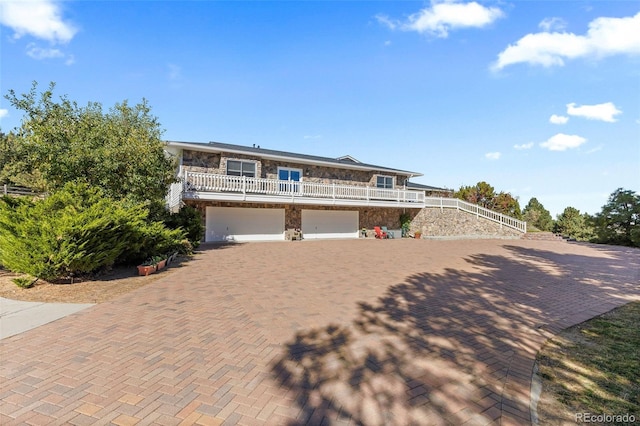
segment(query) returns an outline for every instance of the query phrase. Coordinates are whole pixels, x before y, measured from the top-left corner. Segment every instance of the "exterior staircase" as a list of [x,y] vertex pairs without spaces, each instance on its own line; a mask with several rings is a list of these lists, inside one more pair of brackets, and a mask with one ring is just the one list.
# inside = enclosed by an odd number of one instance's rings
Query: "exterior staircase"
[[555,234],[551,232],[527,232],[522,235],[521,239],[527,240],[546,241],[566,241],[561,235]]

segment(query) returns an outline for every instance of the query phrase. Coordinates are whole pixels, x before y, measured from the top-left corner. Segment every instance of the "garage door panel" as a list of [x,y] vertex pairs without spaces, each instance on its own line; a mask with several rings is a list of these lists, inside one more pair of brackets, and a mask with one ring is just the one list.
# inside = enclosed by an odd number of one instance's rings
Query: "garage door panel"
[[205,241],[209,242],[214,241],[248,241],[271,240],[284,240],[285,209],[253,208],[215,207],[207,207],[206,212],[206,234]]
[[302,226],[303,238],[308,239],[335,238],[358,238],[359,220],[357,211],[338,211],[310,210],[302,209]]

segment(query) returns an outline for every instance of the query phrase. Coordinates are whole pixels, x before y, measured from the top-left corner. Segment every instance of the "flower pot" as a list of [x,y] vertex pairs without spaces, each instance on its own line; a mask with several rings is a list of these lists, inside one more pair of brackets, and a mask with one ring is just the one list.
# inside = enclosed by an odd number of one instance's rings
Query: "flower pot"
[[157,264],[157,270],[161,270],[165,268],[166,267],[167,259],[162,259],[164,260],[160,260]]
[[156,272],[156,266],[154,265],[140,265],[137,267],[140,276],[146,276],[155,272]]
[[421,239],[421,232],[415,232],[414,237],[416,239]]

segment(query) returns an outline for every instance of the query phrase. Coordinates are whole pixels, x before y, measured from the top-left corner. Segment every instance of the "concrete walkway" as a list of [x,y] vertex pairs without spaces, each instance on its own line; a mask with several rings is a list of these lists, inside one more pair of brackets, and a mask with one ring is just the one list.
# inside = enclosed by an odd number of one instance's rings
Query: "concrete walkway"
[[117,299],[0,341],[0,424],[161,424],[259,424],[400,424],[526,424],[530,422],[530,386],[535,355],[547,338],[560,330],[640,297],[640,250],[542,241],[437,241],[391,240],[314,241],[246,244],[208,248],[179,271]]
[[32,302],[18,301],[0,297],[0,340],[32,329],[80,311],[89,307],[94,306],[92,304],[52,303]]

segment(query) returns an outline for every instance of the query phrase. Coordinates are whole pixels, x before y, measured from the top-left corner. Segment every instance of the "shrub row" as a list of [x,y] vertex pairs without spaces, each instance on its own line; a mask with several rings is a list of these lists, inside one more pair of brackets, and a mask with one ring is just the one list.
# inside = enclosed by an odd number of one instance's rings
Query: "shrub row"
[[170,229],[163,222],[150,220],[148,206],[143,203],[137,203],[127,200],[114,200],[105,196],[100,189],[83,184],[69,183],[62,189],[43,199],[33,199],[4,197],[0,199],[0,265],[9,270],[24,273],[47,280],[54,280],[74,275],[90,273],[117,263],[132,264],[155,254],[187,250],[190,245],[182,228]]

